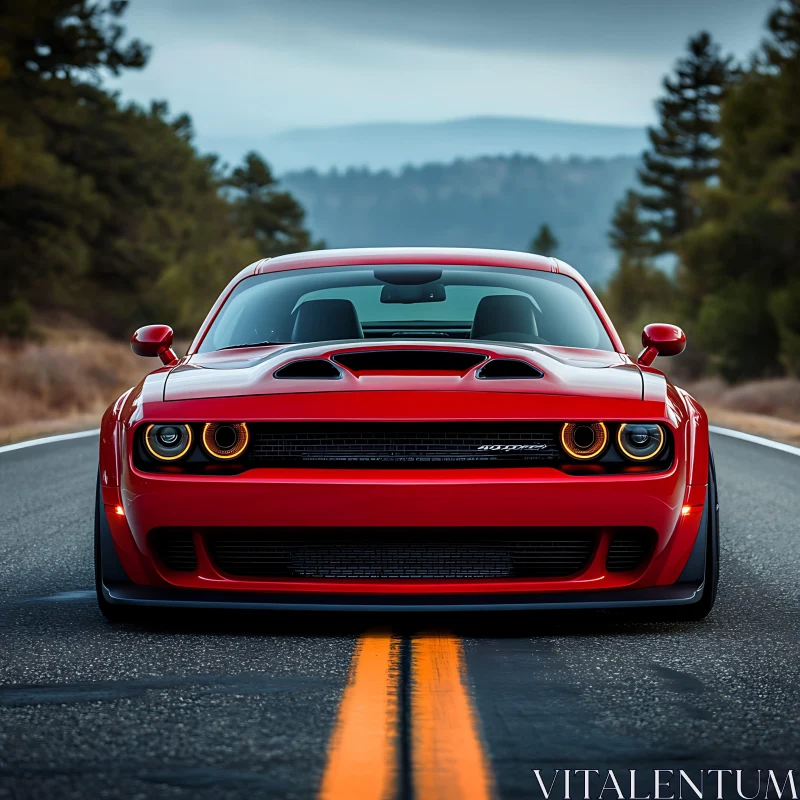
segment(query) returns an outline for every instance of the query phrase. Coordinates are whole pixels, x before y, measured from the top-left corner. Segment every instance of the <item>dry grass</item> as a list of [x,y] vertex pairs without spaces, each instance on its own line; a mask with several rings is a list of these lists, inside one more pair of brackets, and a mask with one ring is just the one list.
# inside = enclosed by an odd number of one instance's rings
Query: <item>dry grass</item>
[[139,381],[156,364],[134,356],[126,344],[108,340],[93,332],[72,328],[57,332],[46,331],[44,341],[22,345],[0,342],[0,443],[4,443],[65,430],[96,427],[105,408],[122,392]]
[[712,424],[772,439],[796,446],[800,444],[800,379],[787,378],[753,381],[733,386],[726,385],[719,377],[688,384],[679,381],[705,408]]
[[708,379],[688,385],[678,382],[683,386],[705,406],[711,407],[730,412],[741,412],[779,418],[800,423],[800,380],[793,378],[781,378],[748,382],[734,386],[729,386],[719,379]]
[[763,437],[795,446],[800,446],[800,422],[791,421],[752,413],[733,411],[711,405],[705,406],[711,424]]

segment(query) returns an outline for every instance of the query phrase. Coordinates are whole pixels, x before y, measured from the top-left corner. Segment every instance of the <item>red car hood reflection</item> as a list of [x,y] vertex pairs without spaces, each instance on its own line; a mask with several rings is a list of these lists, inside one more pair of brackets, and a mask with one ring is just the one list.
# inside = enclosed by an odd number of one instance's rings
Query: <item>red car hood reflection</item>
[[[507,392],[630,399],[643,399],[642,373],[627,357],[615,352],[544,346],[475,345],[468,343],[365,342],[360,342],[314,345],[288,345],[234,349],[193,355],[172,370],[166,381],[164,396],[165,401],[294,393],[421,390],[444,391]],[[289,363],[303,359],[328,359],[337,355],[361,351],[402,350],[450,351],[479,354],[488,358],[508,358],[528,362],[543,373],[542,378],[517,378],[482,380],[475,374],[479,368],[471,368],[462,373],[442,371],[435,372],[378,370],[359,373],[340,367],[342,375],[340,379],[283,379],[275,377],[275,372]]]

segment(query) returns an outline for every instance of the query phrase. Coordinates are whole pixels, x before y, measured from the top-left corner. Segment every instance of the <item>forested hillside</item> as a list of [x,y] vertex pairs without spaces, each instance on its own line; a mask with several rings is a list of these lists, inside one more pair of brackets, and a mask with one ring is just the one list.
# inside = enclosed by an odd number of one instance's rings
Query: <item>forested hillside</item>
[[800,373],[800,0],[777,0],[761,48],[745,64],[736,64],[707,32],[698,34],[665,80],[656,107],[658,117],[643,157],[544,159],[528,156],[488,156],[401,169],[291,172],[279,184],[264,157],[251,153],[233,169],[197,153],[191,119],[156,101],[146,108],[122,102],[102,84],[106,77],[146,67],[148,45],[127,36],[122,24],[125,0],[9,0],[0,9],[0,337],[27,338],[62,313],[120,338],[142,323],[163,320],[189,335],[231,275],[255,258],[324,246],[401,245],[452,245],[530,250],[533,239],[581,270],[604,294],[605,302],[633,351],[642,323],[661,318],[685,326],[690,344],[680,366],[698,376],[716,372],[731,381]]
[[[650,143],[638,171],[638,180],[615,211],[610,238],[619,253],[619,267],[606,289],[606,304],[632,339],[643,323],[658,318],[671,319],[688,329],[690,347],[680,362],[699,376],[715,371],[730,381],[800,372],[800,66],[800,0],[778,0],[767,21],[768,36],[748,64],[738,66],[706,32],[696,35],[663,83],[663,93],[658,102],[659,124],[649,131]],[[655,265],[666,254],[678,262],[674,276],[668,278]]]
[[171,114],[164,102],[154,102],[147,108],[123,104],[101,84],[106,76],[144,67],[150,51],[141,41],[126,38],[121,22],[127,3],[122,0],[10,0],[0,8],[0,334],[21,338],[34,333],[34,314],[47,321],[53,312],[71,314],[113,335],[128,335],[134,327],[158,319],[170,320],[182,334],[191,332],[230,277],[255,258],[316,247],[304,225],[302,207],[278,187],[266,164],[252,153],[236,170],[222,169],[213,157],[200,157],[193,146],[193,128],[189,116]]
[[286,174],[282,181],[307,210],[310,227],[332,247],[406,245],[467,246],[527,250],[534,234],[544,222],[548,224],[561,243],[556,254],[580,269],[593,282],[600,284],[616,264],[605,233],[613,208],[635,176],[636,158],[543,160],[528,156],[488,157],[406,168],[398,173],[360,169],[323,173],[311,170]]
[[430,122],[379,122],[349,125],[294,129],[267,136],[239,135],[206,139],[211,150],[236,161],[245,150],[255,149],[268,154],[273,167],[280,173],[309,168],[325,172],[332,168],[367,167],[374,171],[384,169],[398,170],[407,165],[420,166],[429,163],[449,163],[459,158],[468,159],[486,156],[522,154],[536,156],[545,160],[570,157],[577,154],[587,158],[611,158],[619,156],[638,156],[646,145],[645,129],[641,127],[559,121],[521,117],[480,116],[476,117]]

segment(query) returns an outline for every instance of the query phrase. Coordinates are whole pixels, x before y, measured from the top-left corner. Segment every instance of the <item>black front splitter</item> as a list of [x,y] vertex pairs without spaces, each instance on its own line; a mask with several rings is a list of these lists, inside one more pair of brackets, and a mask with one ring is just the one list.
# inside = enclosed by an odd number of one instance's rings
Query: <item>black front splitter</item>
[[294,611],[389,612],[426,612],[617,609],[688,605],[699,601],[703,588],[702,583],[680,583],[669,586],[640,589],[538,594],[389,595],[370,595],[302,593],[286,594],[163,589],[127,584],[103,586],[103,593],[109,603],[133,607],[189,608]]

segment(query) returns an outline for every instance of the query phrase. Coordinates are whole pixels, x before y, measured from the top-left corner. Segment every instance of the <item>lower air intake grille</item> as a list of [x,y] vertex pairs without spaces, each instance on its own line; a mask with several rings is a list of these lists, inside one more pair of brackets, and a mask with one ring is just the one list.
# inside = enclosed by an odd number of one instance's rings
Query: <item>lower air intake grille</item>
[[197,560],[191,531],[176,531],[167,533],[160,533],[152,536],[152,545],[161,561],[171,570],[189,572],[195,571],[197,567]]
[[469,467],[520,466],[559,462],[561,455],[557,434],[558,426],[546,423],[469,423],[451,424],[439,423],[323,424],[303,423],[267,424],[252,425],[252,442],[248,457],[254,465],[279,465],[307,467],[324,464],[334,464],[338,467],[347,466],[394,467],[408,465],[416,467],[434,467],[465,466]]
[[619,572],[630,571],[638,568],[650,554],[653,542],[652,534],[646,531],[639,532],[635,531],[614,533],[608,552],[606,565],[608,570],[612,572]]
[[370,529],[354,534],[354,529],[328,530],[324,536],[318,530],[284,529],[243,533],[235,531],[209,533],[205,539],[213,560],[222,571],[234,576],[314,578],[455,579],[544,577],[561,577],[575,574],[587,566],[594,550],[596,538],[593,530],[545,530],[532,534],[530,529],[477,529],[450,533],[445,530]]

